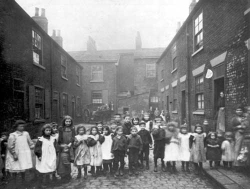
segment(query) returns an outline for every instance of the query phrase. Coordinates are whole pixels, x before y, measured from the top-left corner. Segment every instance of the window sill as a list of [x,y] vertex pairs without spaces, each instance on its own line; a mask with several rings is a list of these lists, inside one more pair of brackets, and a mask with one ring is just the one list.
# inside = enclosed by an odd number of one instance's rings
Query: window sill
[[103,83],[105,81],[101,80],[92,80],[89,82],[94,83]]
[[46,122],[45,119],[41,118],[35,118],[34,123],[34,124],[45,123]]
[[47,69],[45,67],[39,64],[33,62],[33,66],[34,65],[44,70]]
[[67,78],[63,76],[61,76],[62,78],[63,79],[67,81],[68,81],[68,78]]
[[192,113],[195,115],[205,115],[204,110],[197,110]]
[[197,50],[191,55],[192,57],[199,53],[199,52],[203,50],[203,46],[201,47]]
[[164,80],[165,79],[161,79],[160,82],[163,82]]
[[176,111],[172,111],[172,114],[178,114],[177,109]]
[[172,73],[171,74],[177,71],[177,68],[176,68],[170,72]]
[[80,84],[75,84],[79,87],[81,87]]

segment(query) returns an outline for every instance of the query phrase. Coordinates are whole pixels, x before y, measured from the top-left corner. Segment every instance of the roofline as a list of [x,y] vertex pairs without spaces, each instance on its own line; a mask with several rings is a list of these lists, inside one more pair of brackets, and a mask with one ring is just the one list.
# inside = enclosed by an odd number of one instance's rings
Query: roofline
[[167,52],[172,46],[173,44],[176,40],[181,34],[184,30],[186,30],[187,25],[196,13],[197,11],[197,9],[198,11],[205,0],[199,0],[194,8],[187,18],[184,22],[183,24],[176,34],[166,48],[163,52],[159,59],[157,60],[156,64],[157,64],[163,59]]
[[116,60],[79,60],[78,63],[115,63],[118,61]]
[[38,31],[44,35],[46,35],[46,37],[49,37],[50,41],[51,42],[55,44],[52,44],[58,46],[60,50],[61,50],[65,53],[79,66],[83,69],[83,68],[69,53],[54,40],[53,41],[52,37],[39,26],[27,12],[15,1],[11,1],[11,3],[15,3],[19,9],[21,9],[31,21],[35,25],[39,28],[40,28],[40,31]]

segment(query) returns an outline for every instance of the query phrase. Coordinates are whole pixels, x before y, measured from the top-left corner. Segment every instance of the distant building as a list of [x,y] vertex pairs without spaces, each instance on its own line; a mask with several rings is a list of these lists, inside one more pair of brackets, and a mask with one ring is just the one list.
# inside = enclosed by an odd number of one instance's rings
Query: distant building
[[[1,110],[0,123],[1,125],[0,130],[9,129],[16,119],[23,119],[33,126],[36,125],[54,121],[60,124],[64,115],[71,115],[75,122],[82,122],[82,101],[83,97],[82,70],[82,66],[75,61],[64,49],[47,34],[48,26],[48,21],[45,15],[45,11],[43,8],[41,16],[37,7],[33,19],[13,0],[2,0],[0,3],[0,21],[1,25],[0,30],[0,72],[1,100],[0,98]],[[38,128],[31,126],[31,130],[36,130]]]
[[158,91],[162,100],[164,105],[162,108],[169,111],[172,119],[177,119],[182,123],[186,120],[190,125],[194,125],[198,123],[202,124],[205,118],[208,120],[210,129],[214,129],[215,125],[215,117],[218,110],[218,99],[220,92],[225,92],[225,98],[226,130],[230,130],[230,121],[238,104],[246,105],[250,105],[249,80],[250,76],[249,67],[249,62],[250,20],[250,5],[249,1],[245,0],[240,1],[236,0],[227,1],[227,0],[216,1],[206,0],[200,0],[196,5],[194,0],[190,7],[190,14],[157,62],[158,82]]
[[[139,111],[144,110],[148,110],[149,106],[158,107],[157,81],[156,62],[164,50],[163,48],[156,48],[146,49],[142,48],[142,43],[139,31],[136,37],[136,49],[120,50],[97,50],[95,42],[90,36],[87,45],[87,51],[79,51],[69,52],[70,55],[76,59],[78,63],[82,65],[84,78],[83,84],[84,90],[84,96],[86,96],[84,103],[86,105],[90,105],[94,109],[104,104],[112,105],[114,112],[118,111],[122,114],[124,110],[135,110]],[[127,100],[135,96],[140,97],[138,102],[132,102],[132,100]],[[143,97],[146,92],[148,95],[147,100]],[[148,96],[152,97],[152,104]]]

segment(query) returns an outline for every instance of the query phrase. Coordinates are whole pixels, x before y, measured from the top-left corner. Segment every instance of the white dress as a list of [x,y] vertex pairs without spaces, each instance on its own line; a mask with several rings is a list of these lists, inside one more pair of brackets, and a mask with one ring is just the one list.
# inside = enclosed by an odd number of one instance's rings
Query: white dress
[[[32,160],[31,152],[30,148],[33,148],[34,146],[33,142],[31,140],[28,132],[25,131],[21,132],[18,131],[11,133],[8,140],[8,148],[6,158],[6,169],[10,171],[11,172],[22,172],[33,167]],[[14,161],[14,157],[13,157],[12,153],[16,153],[18,160],[16,161]]]
[[227,140],[223,141],[221,148],[222,150],[222,161],[228,161],[232,162],[235,161],[234,143],[235,142],[230,142]]
[[189,139],[191,135],[190,133],[185,134],[179,133],[179,136],[178,136],[180,140],[180,156],[179,160],[182,161],[190,161],[190,152],[189,143]]
[[37,170],[41,173],[47,173],[54,172],[56,169],[56,152],[54,144],[55,140],[56,140],[55,137],[50,137],[50,139],[47,139],[42,136],[38,140],[42,142],[42,153],[41,162],[36,156],[36,170]]
[[179,152],[180,151],[179,148],[179,139],[174,137],[172,137],[170,141],[170,144],[166,144],[165,147],[165,151],[164,160],[165,162],[170,161],[179,161],[180,158],[178,157],[180,157]]
[[111,152],[111,148],[113,140],[112,141],[112,136],[111,134],[107,136],[105,135],[104,134],[105,140],[102,144],[102,156],[103,160],[109,160],[113,159]]
[[134,127],[136,127],[138,131],[138,133],[141,129],[139,125],[134,125]]

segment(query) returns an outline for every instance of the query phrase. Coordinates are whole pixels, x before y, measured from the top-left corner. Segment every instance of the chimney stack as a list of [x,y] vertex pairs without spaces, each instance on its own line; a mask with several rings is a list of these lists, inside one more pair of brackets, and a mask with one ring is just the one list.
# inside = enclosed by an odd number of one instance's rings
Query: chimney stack
[[61,36],[61,31],[59,30],[57,30],[57,36],[56,34],[56,30],[53,30],[53,33],[51,37],[54,41],[62,47],[63,47],[63,38]]
[[142,48],[142,43],[140,33],[141,32],[137,31],[136,42],[136,50],[138,50]]
[[178,32],[181,27],[181,22],[177,22],[177,26],[176,33]]
[[35,16],[39,16],[39,8],[36,7],[35,10]]
[[55,37],[56,37],[56,30],[53,30],[52,38]]
[[192,0],[192,1],[189,7],[189,13],[191,13],[194,8],[196,4],[196,0]]
[[41,10],[41,17],[45,17],[45,9],[43,7]]
[[35,16],[32,17],[35,22],[47,33],[48,33],[48,21],[46,17],[45,16],[45,10],[43,7],[41,10],[41,16],[39,16],[39,8],[36,7],[35,10]]
[[97,51],[96,44],[96,43],[93,38],[89,36],[87,43],[87,50],[89,53],[93,53]]

